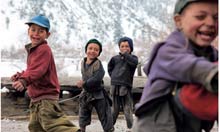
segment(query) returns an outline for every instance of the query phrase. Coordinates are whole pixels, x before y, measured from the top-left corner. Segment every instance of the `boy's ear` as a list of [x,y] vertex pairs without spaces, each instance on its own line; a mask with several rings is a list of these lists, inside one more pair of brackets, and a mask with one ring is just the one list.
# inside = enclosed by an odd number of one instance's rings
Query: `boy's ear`
[[181,30],[182,29],[182,25],[181,22],[182,24],[181,19],[181,15],[177,14],[174,16],[174,21],[177,28],[177,29]]
[[47,39],[49,37],[51,33],[49,32],[47,32]]

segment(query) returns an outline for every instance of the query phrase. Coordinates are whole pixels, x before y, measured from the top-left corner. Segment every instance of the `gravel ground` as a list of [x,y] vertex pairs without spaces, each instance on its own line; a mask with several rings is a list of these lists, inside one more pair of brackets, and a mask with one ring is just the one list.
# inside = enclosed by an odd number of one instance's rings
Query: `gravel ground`
[[[11,120],[7,119],[2,119],[1,122],[1,132],[28,132],[27,125],[28,127],[28,121],[26,120],[18,120],[18,121],[10,119]],[[95,117],[92,121],[91,126],[90,124],[87,128],[87,132],[103,132],[100,122]],[[124,119],[123,118],[119,118],[121,119],[118,119],[114,127],[115,127],[115,132],[126,132],[126,123]],[[218,127],[216,123],[214,128],[213,128],[211,132],[218,132]],[[74,124],[78,125],[78,120],[76,119],[71,119]]]
[[[1,132],[28,132],[28,121],[26,120],[18,120],[18,121],[10,119],[2,119],[1,122]],[[92,120],[91,125],[87,126],[87,132],[103,132],[100,122],[96,118]],[[126,132],[126,123],[124,119],[118,119],[115,126],[114,125],[115,129],[115,132]],[[78,126],[78,120],[76,119],[71,119],[71,120],[74,124]]]

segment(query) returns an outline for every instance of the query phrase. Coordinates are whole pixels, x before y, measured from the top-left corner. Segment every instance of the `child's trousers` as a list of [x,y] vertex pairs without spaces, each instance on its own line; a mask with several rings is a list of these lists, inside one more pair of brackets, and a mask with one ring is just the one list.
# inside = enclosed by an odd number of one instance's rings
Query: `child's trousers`
[[86,126],[91,124],[91,116],[93,107],[95,108],[99,119],[103,128],[105,132],[111,131],[112,128],[113,130],[113,123],[112,119],[111,110],[108,100],[105,98],[101,99],[97,99],[90,102],[86,104],[84,104],[80,103],[79,116],[79,125],[81,128],[85,128]]
[[28,127],[30,132],[77,132],[78,128],[72,123],[62,111],[57,101],[49,100],[42,100],[34,103],[30,103],[30,120],[29,125]]

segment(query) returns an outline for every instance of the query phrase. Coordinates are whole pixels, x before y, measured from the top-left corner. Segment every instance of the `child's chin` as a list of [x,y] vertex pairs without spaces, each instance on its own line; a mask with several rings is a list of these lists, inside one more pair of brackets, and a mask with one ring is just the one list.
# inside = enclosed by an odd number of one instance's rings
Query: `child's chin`
[[206,47],[211,45],[211,42],[201,42],[196,44],[201,47]]
[[90,60],[94,60],[98,57],[91,57],[93,58],[89,58]]

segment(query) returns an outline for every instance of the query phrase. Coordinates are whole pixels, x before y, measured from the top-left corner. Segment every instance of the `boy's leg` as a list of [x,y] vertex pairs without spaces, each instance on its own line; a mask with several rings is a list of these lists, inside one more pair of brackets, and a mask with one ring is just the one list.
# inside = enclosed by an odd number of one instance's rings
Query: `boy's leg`
[[111,109],[109,103],[106,98],[103,99],[99,99],[94,101],[93,104],[95,108],[98,115],[100,121],[104,130],[104,132],[112,132],[114,130],[113,123],[112,115],[108,113],[111,113]]
[[79,110],[79,125],[82,132],[86,131],[86,126],[91,124],[91,117],[93,105],[92,107],[91,103],[84,104],[80,103]]
[[62,111],[57,101],[47,100],[41,100],[40,103],[38,110],[38,117],[41,125],[43,129],[47,132],[76,132],[80,129],[74,125]]
[[40,123],[37,118],[37,113],[38,109],[37,111],[38,105],[39,104],[36,104],[30,103],[30,107],[29,105],[30,111],[30,119],[29,123],[28,128],[30,132],[47,132],[42,129],[44,128],[42,128]]
[[113,99],[112,102],[112,110],[113,124],[115,124],[119,114],[120,110],[120,100],[118,95],[113,95],[112,98]]
[[131,92],[128,92],[128,94],[124,96],[121,97],[121,102],[125,116],[126,121],[127,125],[127,128],[131,129],[133,124],[133,102],[131,94]]

